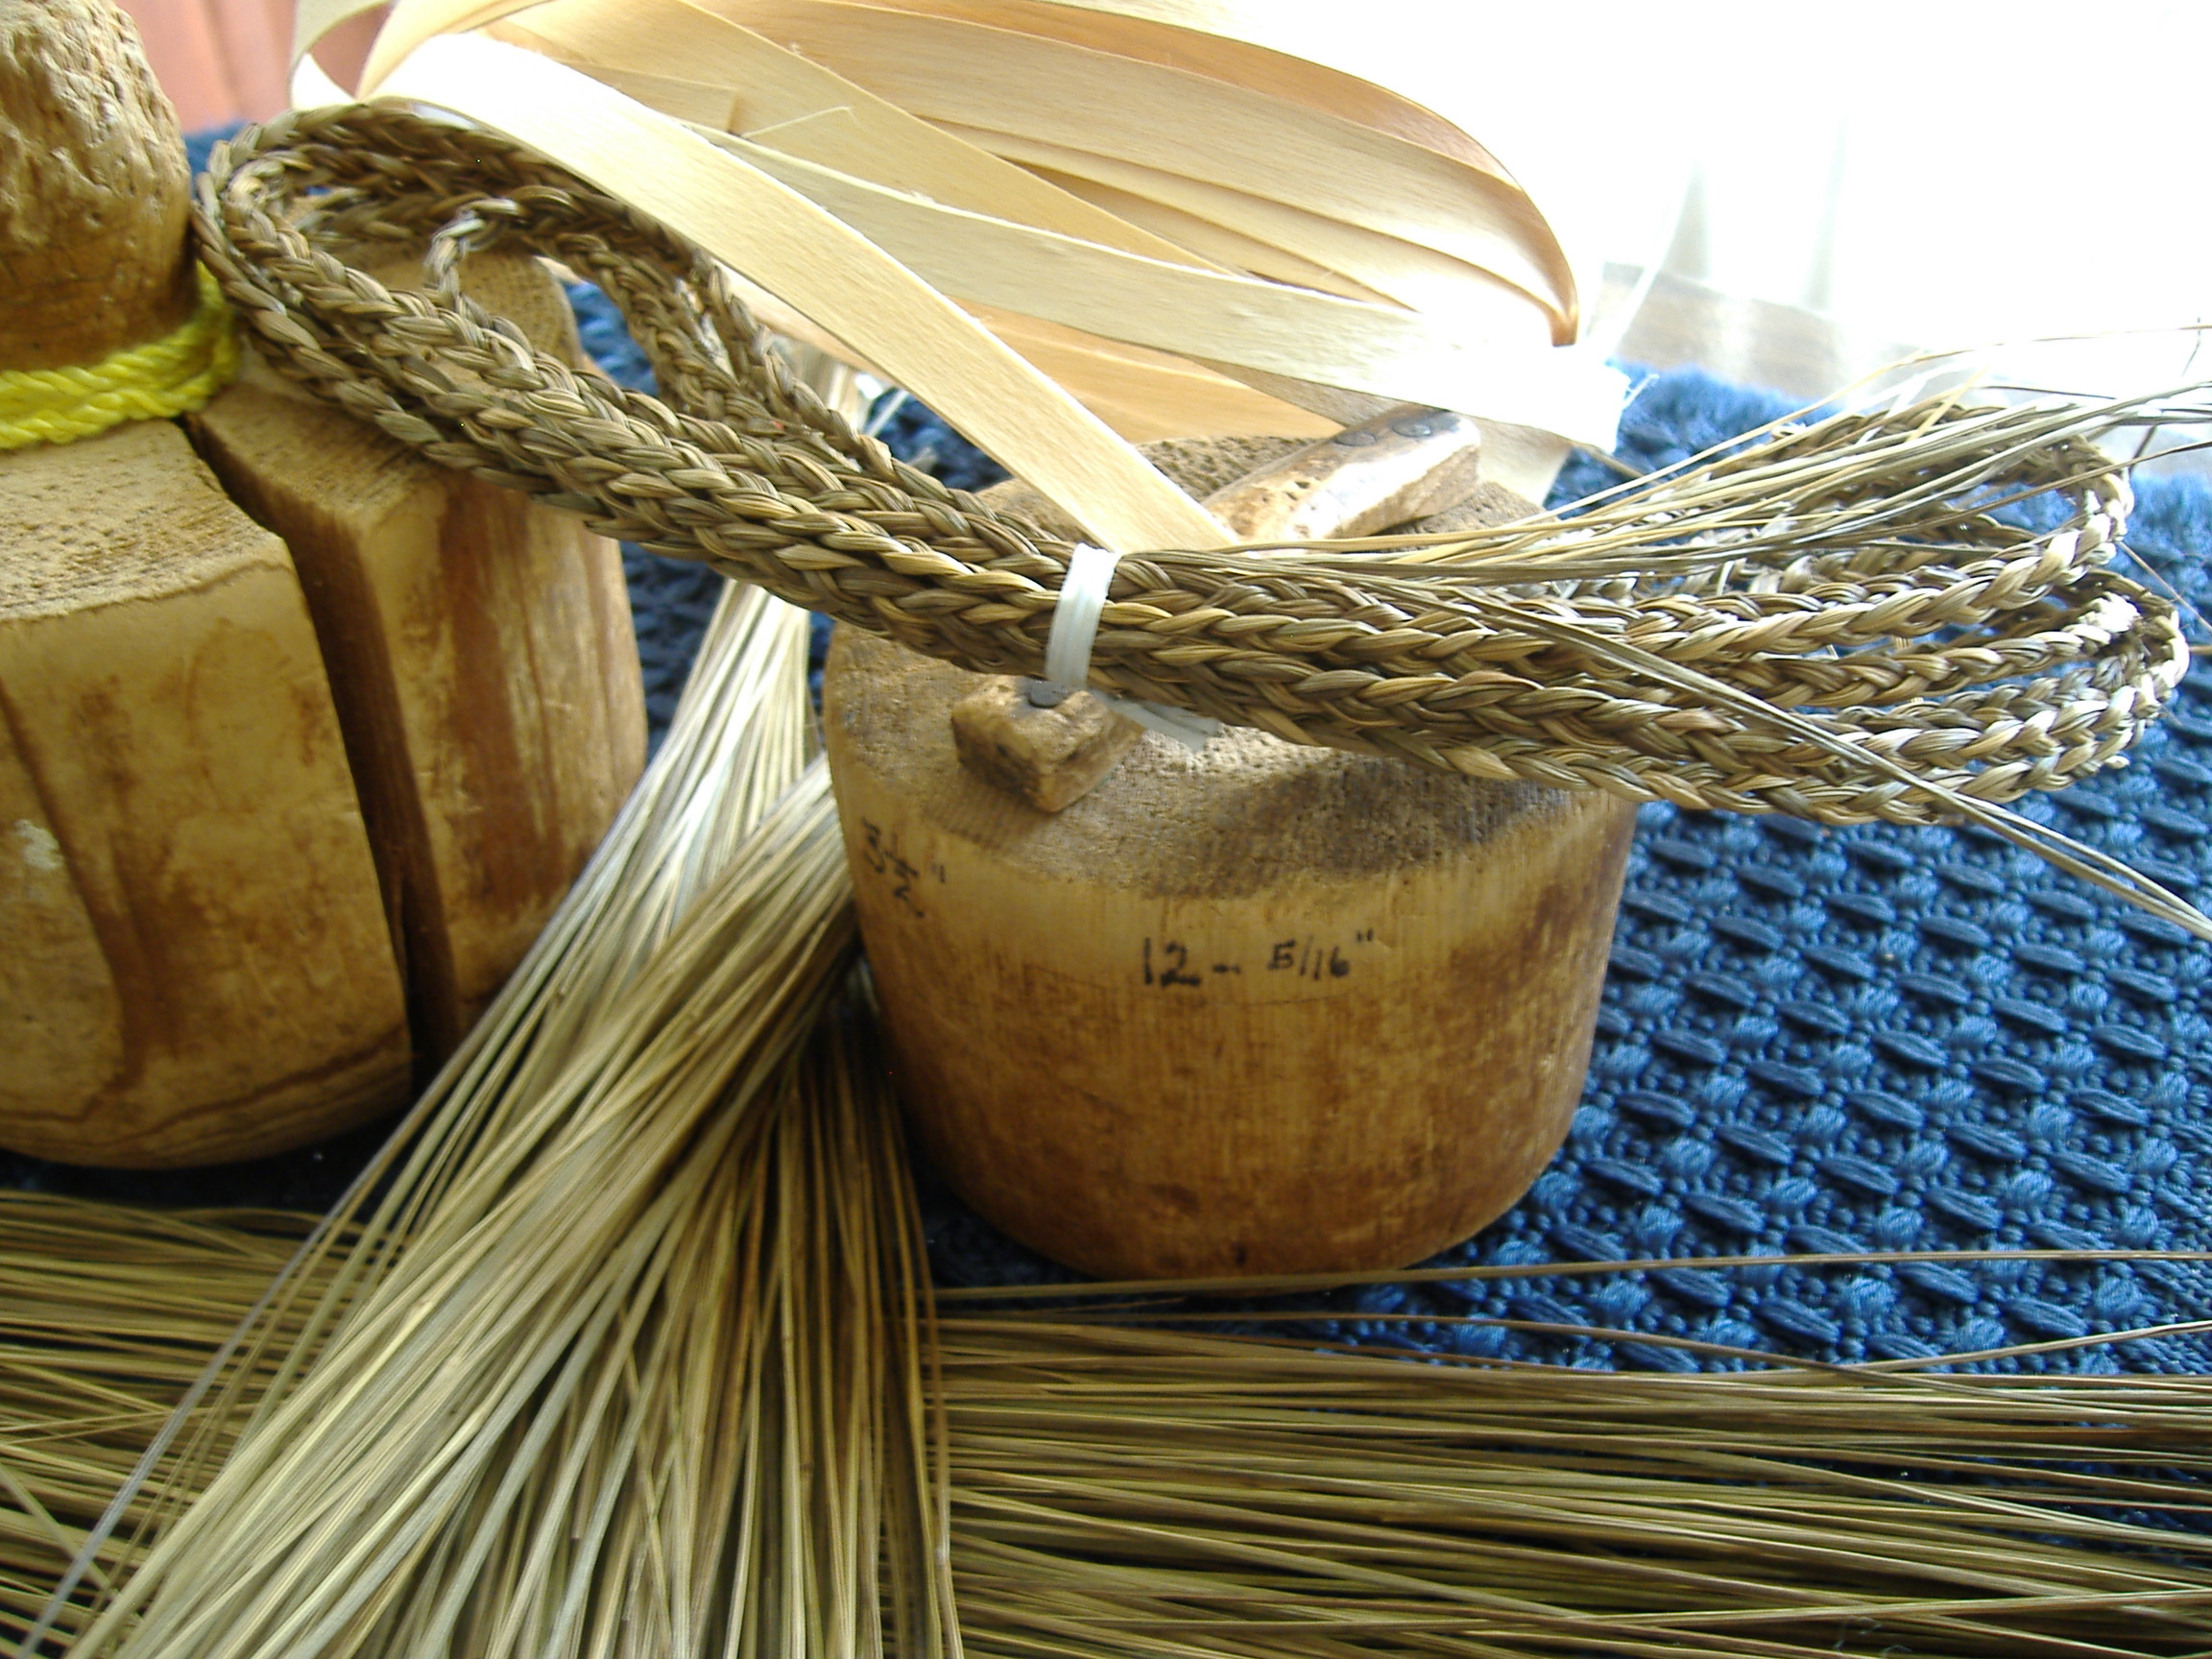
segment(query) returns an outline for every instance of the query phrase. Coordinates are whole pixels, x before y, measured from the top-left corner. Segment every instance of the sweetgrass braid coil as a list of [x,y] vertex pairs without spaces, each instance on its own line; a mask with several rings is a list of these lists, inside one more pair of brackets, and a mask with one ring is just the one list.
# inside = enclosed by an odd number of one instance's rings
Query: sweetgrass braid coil
[[[1578,517],[1545,517],[1420,548],[1134,552],[1118,566],[1094,654],[1093,685],[1278,734],[1468,774],[1835,822],[1932,822],[2065,783],[2111,763],[2159,714],[2189,661],[2174,607],[2110,568],[2131,499],[2122,470],[2094,445],[2080,409],[1982,409],[1937,398],[1892,411],[1837,416],[1615,491]],[[1064,539],[903,465],[825,407],[786,372],[711,258],[514,141],[382,107],[296,112],[218,147],[196,203],[203,256],[277,370],[429,456],[584,516],[593,529],[757,583],[788,600],[978,671],[1037,674],[1071,546]],[[460,256],[501,241],[555,257],[610,293],[658,373],[662,399],[626,391],[541,353],[457,291]],[[373,241],[425,242],[429,293],[389,292],[344,257]],[[1994,517],[1992,505],[2047,492],[2064,500],[2065,523],[2035,533]]]

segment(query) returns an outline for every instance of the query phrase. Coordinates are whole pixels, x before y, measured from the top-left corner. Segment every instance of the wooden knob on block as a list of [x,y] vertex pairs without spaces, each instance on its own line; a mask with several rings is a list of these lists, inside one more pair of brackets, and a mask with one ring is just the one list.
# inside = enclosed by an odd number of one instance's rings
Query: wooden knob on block
[[107,0],[0,0],[0,371],[80,367],[174,331],[191,315],[197,301],[194,268],[187,245],[188,177],[176,116],[146,66],[132,23]]
[[1206,508],[1233,532],[1251,541],[1296,541],[1366,536],[1445,510],[1471,497],[1481,480],[1480,432],[1473,420],[1454,412],[1399,406],[1263,465],[1206,497]]
[[910,1121],[937,1168],[978,1212],[1017,1238],[1084,1271],[1113,1276],[1383,1269],[1415,1262],[1475,1231],[1517,1199],[1561,1142],[1582,1088],[1634,808],[1608,797],[1455,778],[1232,729],[1198,753],[1147,733],[1090,793],[1050,816],[961,766],[949,715],[980,677],[840,628],[825,677],[826,735],[867,948]]
[[952,706],[950,721],[955,749],[966,769],[1042,812],[1058,812],[1093,789],[1142,736],[1142,729],[1089,693],[1024,677],[991,676]]

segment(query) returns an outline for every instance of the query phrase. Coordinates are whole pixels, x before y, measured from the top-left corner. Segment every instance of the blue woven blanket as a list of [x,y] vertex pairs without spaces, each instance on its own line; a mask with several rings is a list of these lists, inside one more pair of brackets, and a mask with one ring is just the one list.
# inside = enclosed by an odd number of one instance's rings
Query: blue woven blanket
[[[1642,813],[1585,1095],[1567,1145],[1519,1206],[1437,1264],[1532,1264],[1799,1253],[2212,1247],[2204,1177],[2212,1159],[2212,1036],[2203,1002],[2212,951],[1994,838],[1969,830],[1826,828],[1651,806]],[[1325,1312],[1300,1328],[1322,1339],[1578,1364],[1686,1368],[1733,1362],[1638,1338],[1677,1337],[1829,1360],[1900,1358],[2081,1337],[2212,1314],[2212,1269],[2194,1264],[1960,1260],[1930,1263],[1662,1269],[1373,1288],[1298,1303]],[[2212,872],[2212,696],[2185,686],[2175,711],[2122,768],[2024,808],[2193,896]],[[153,1176],[98,1174],[0,1156],[0,1181],[170,1202],[326,1203],[375,1140],[373,1129],[327,1147],[250,1166]],[[1645,466],[1673,461],[1783,413],[1786,401],[1678,371],[1647,381],[1624,421],[1623,455]],[[653,721],[664,725],[719,581],[700,569],[632,551],[628,564]],[[2186,480],[2142,483],[2129,541],[2141,558],[2193,602],[2212,594],[2212,490]],[[932,1261],[946,1283],[1049,1283],[1067,1275],[976,1219],[924,1173]],[[2070,1348],[1996,1364],[2008,1369],[2212,1371],[2212,1340],[2195,1335]],[[884,430],[894,447],[968,488],[991,482],[998,470],[918,406],[906,405]],[[586,342],[617,377],[643,384],[642,365],[603,299],[577,291]],[[1558,501],[1611,481],[1589,463],[1562,477]],[[1611,1336],[1547,1334],[1492,1322],[1601,1328]]]

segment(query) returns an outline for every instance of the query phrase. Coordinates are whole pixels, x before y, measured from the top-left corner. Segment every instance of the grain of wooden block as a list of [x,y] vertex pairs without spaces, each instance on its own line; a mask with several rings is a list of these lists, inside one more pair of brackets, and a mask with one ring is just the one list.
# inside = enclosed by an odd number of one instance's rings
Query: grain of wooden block
[[[409,1035],[376,877],[314,633],[286,548],[228,500],[176,425],[163,420],[0,456],[0,1146],[75,1163],[154,1166],[246,1157],[293,1147],[400,1104],[410,1080]],[[84,366],[171,332],[195,305],[180,137],[124,18],[103,0],[0,1],[0,370]]]
[[171,422],[132,424],[73,445],[0,455],[0,1146],[71,1162],[141,1166],[260,1155],[302,1143],[400,1104],[409,1081],[409,1038],[375,874],[313,630],[283,544],[234,508]]
[[1633,821],[1632,806],[1606,797],[1457,779],[1232,730],[1196,755],[1150,734],[1090,794],[1049,818],[973,775],[955,759],[948,714],[973,677],[895,644],[840,628],[825,678],[825,725],[863,930],[891,1044],[897,1084],[928,1158],[980,1214],[1053,1258],[1105,1277],[1382,1268],[1405,1265],[1467,1236],[1517,1199],[1563,1139],[1580,1091]]
[[[324,647],[406,976],[418,1047],[430,1065],[450,1052],[504,981],[604,832],[643,765],[645,727],[640,678],[618,548],[576,521],[514,492],[444,468],[258,369],[189,420],[195,439],[233,497],[290,545]],[[528,255],[493,252],[465,262],[463,287],[493,313],[517,321],[541,348],[576,360],[573,322],[559,285]],[[369,266],[388,285],[411,284],[413,265],[392,256]]]
[[[928,1157],[971,1206],[1013,1236],[1073,1266],[1109,1277],[1383,1269],[1407,1264],[1469,1235],[1518,1198],[1565,1137],[1586,1067],[1635,811],[1613,798],[1456,778],[1231,729],[1197,753],[1148,733],[1088,793],[1050,816],[959,763],[950,713],[984,679],[841,626],[824,677],[825,731],[863,932],[908,1117]],[[1187,489],[1214,493],[1241,477],[1280,478],[1296,444],[1150,445],[1148,455]],[[1525,499],[1478,488],[1464,509],[1489,522],[1531,512]],[[986,493],[992,504],[1050,519],[1049,506],[1015,483]]]

